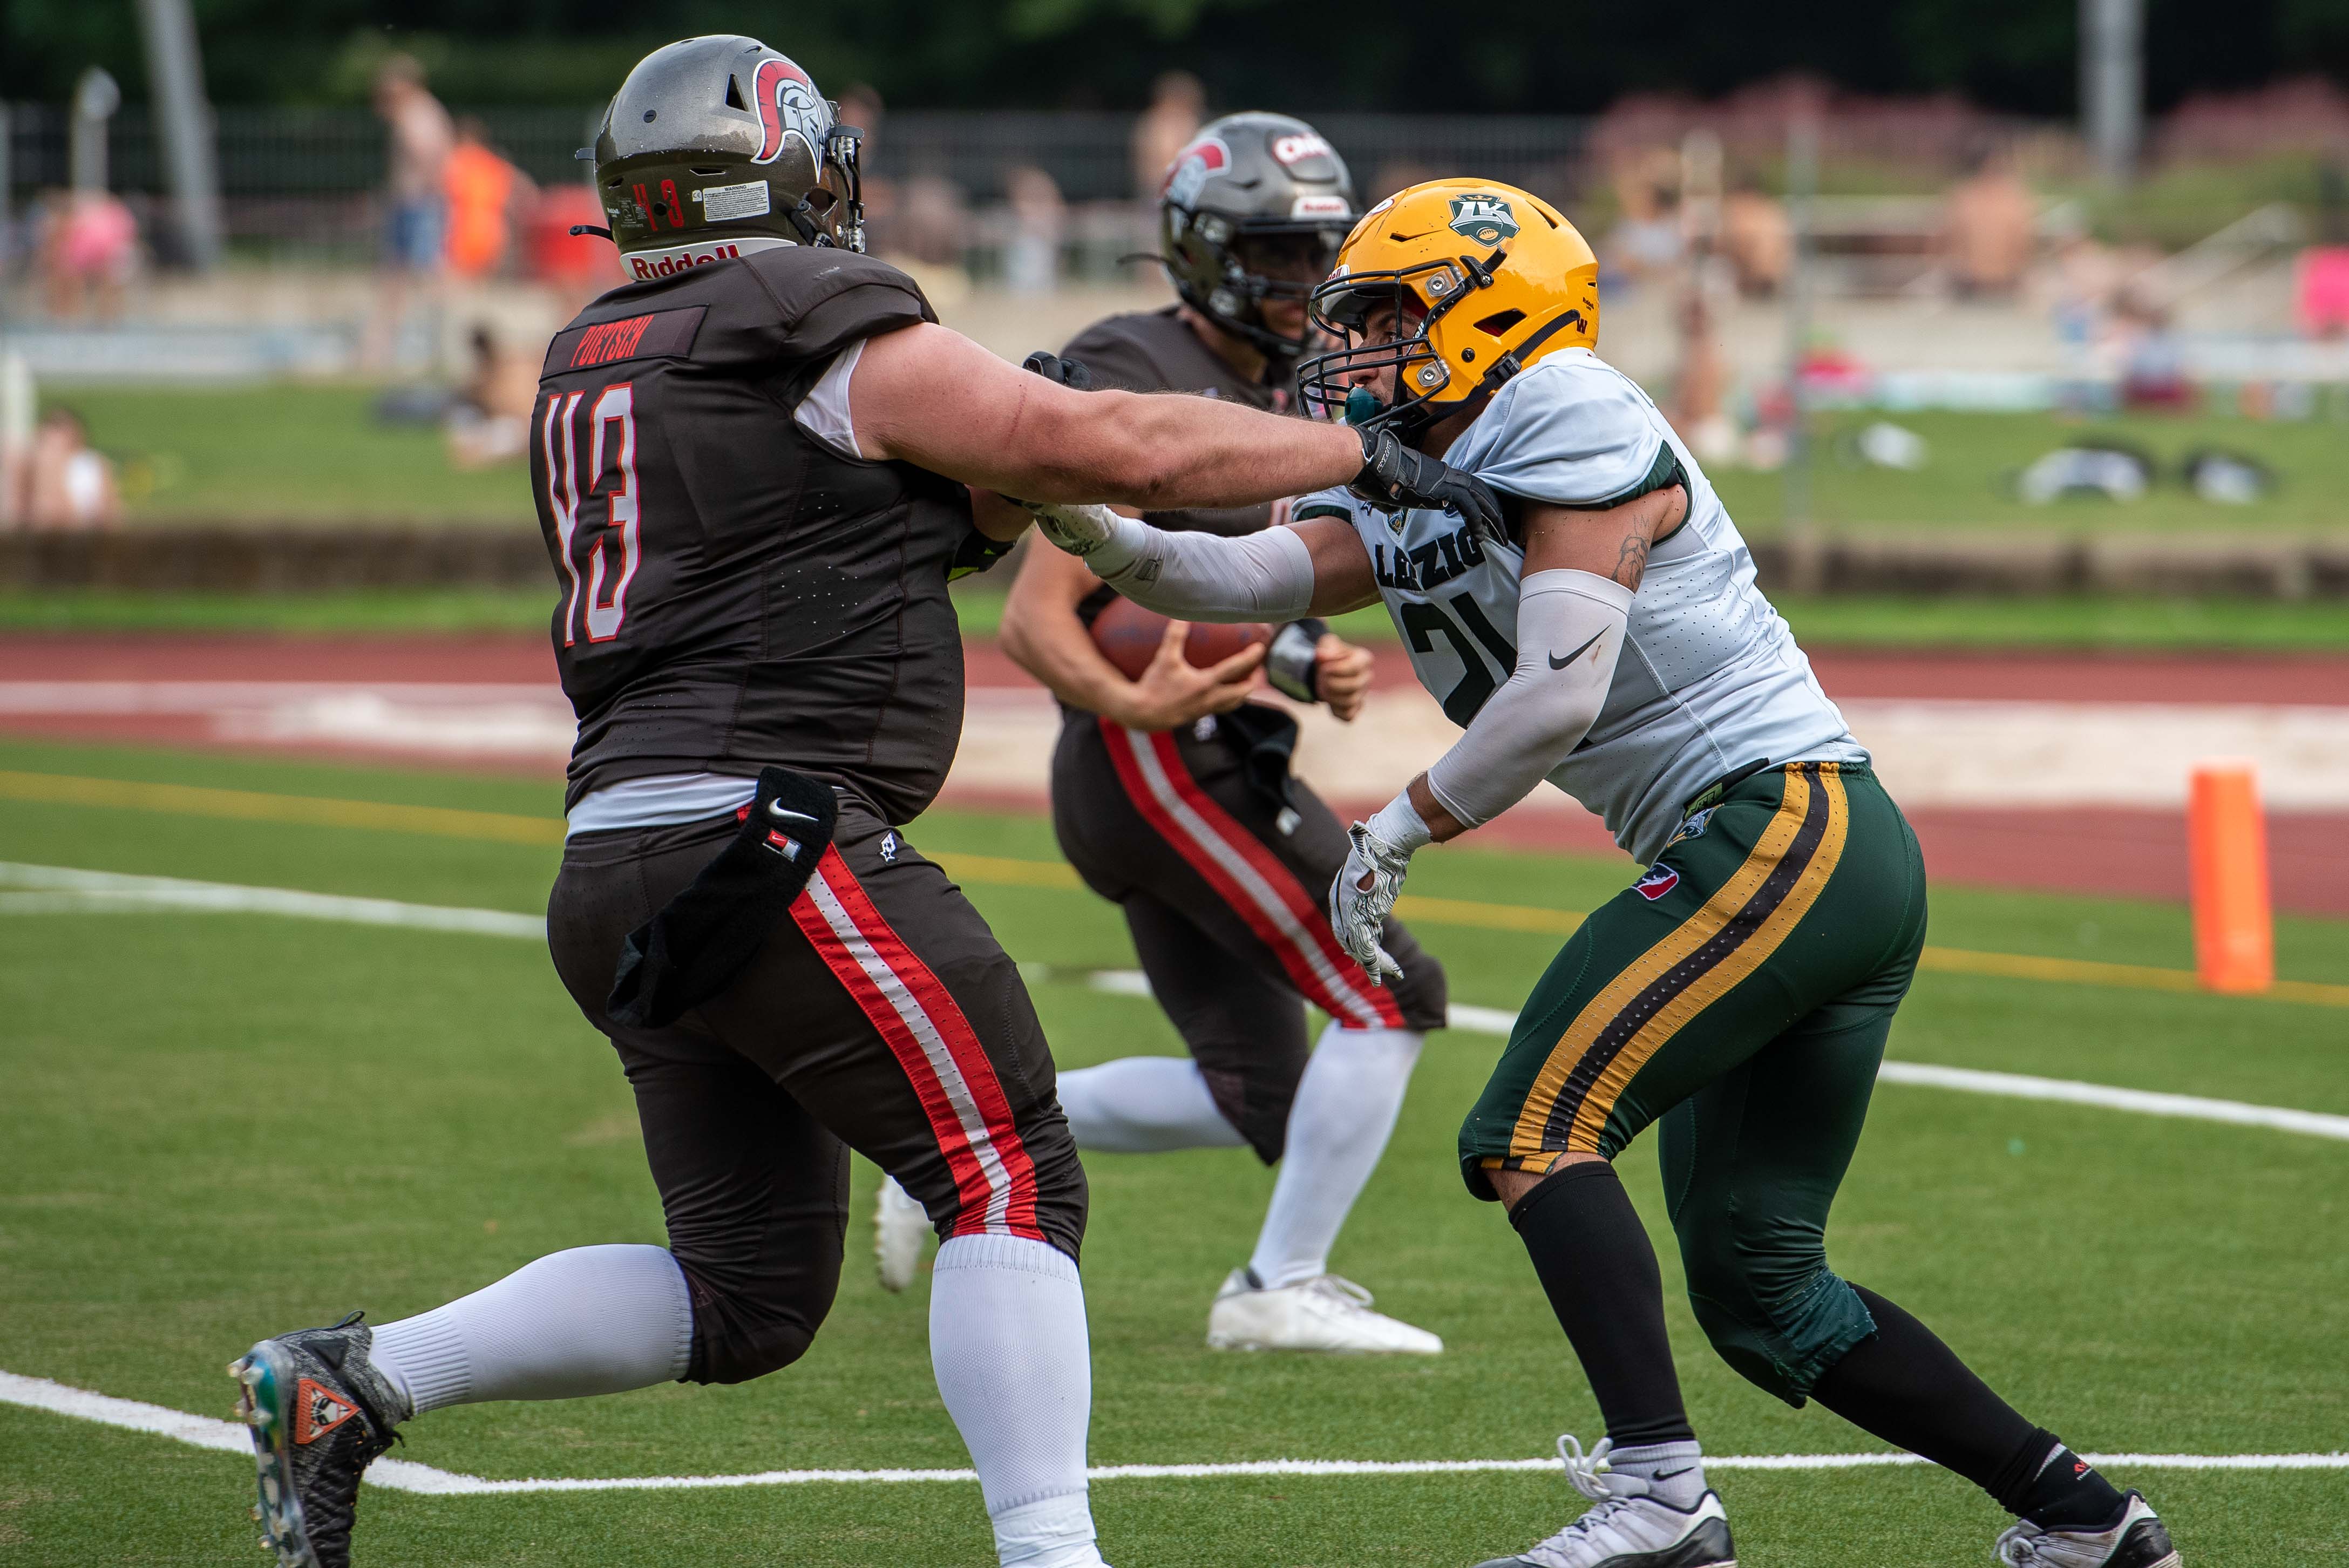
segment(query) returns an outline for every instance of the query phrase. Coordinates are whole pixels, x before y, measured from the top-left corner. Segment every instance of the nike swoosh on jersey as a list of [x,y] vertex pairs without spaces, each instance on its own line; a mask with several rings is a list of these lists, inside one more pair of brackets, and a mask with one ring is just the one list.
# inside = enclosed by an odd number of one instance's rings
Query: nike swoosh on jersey
[[1561,670],[1572,663],[1604,635],[1603,631],[1585,642],[1571,653],[1562,658],[1553,654],[1547,656],[1549,666],[1554,670]]

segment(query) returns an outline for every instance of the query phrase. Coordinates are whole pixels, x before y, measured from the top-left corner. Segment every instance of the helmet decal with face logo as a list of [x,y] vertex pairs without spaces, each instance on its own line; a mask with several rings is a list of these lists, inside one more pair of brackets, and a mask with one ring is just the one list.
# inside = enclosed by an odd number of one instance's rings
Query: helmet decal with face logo
[[762,165],[771,163],[783,152],[787,139],[797,139],[803,146],[811,164],[815,161],[828,125],[823,100],[816,95],[812,82],[804,70],[787,58],[778,57],[761,60],[755,74],[753,98],[762,126],[761,146],[751,161]]
[[1162,186],[1162,200],[1186,208],[1195,205],[1209,176],[1227,170],[1232,162],[1229,146],[1214,135],[1203,135],[1178,152]]

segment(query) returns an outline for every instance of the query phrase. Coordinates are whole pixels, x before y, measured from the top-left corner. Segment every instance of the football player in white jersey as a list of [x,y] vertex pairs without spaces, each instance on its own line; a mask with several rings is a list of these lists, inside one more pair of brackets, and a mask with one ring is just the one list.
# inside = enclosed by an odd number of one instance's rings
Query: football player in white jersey
[[1560,1439],[1568,1477],[1591,1506],[1557,1535],[1484,1568],[1727,1568],[1734,1547],[1681,1398],[1664,1329],[1659,1265],[1610,1161],[1653,1122],[1696,1319],[1733,1369],[1792,1406],[1814,1398],[1860,1427],[1972,1480],[2017,1518],[1996,1548],[2013,1568],[2169,1568],[2179,1561],[2158,1516],[1999,1398],[1916,1317],[1827,1269],[1824,1224],[1858,1137],[1888,1032],[1923,944],[1927,891],[1915,838],[1755,580],[1751,554],[1698,465],[1641,389],[1597,356],[1596,259],[1572,226],[1538,198],[1493,182],[1446,180],[1406,190],[1366,213],[1313,300],[1317,322],[1343,346],[1300,367],[1305,393],[1477,476],[1503,496],[1506,525],[1484,531],[1437,510],[1381,510],[1333,490],[1301,501],[1289,526],[1237,538],[1167,533],[1101,508],[1039,507],[1046,535],[1138,603],[1180,618],[1274,621],[1386,603],[1425,685],[1465,733],[1352,836],[1352,854],[1330,897],[1337,937],[1372,976],[1394,972],[1378,937],[1415,851],[1493,820],[1547,779],[1600,815],[1644,872],[1577,931],[1538,983],[1460,1140],[1460,1168],[1472,1194],[1505,1203],[1597,1398],[1608,1431],[1590,1449]]

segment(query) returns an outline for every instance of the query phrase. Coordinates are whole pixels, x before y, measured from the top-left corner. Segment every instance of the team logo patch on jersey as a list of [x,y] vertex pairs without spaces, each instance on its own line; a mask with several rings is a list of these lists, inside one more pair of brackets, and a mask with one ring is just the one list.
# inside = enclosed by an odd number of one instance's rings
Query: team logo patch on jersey
[[1448,227],[1482,245],[1495,245],[1521,232],[1510,202],[1498,195],[1475,194],[1453,198],[1449,203],[1452,218]]
[[310,1378],[298,1379],[295,1404],[294,1441],[305,1446],[335,1430],[358,1413],[357,1406]]
[[885,862],[893,864],[899,851],[900,841],[893,830],[885,833],[879,846],[880,852]]
[[1684,820],[1667,846],[1700,837],[1706,831],[1716,807],[1707,807],[1692,814]]
[[1648,901],[1655,902],[1672,891],[1681,880],[1680,874],[1671,868],[1658,865],[1650,868],[1634,884],[1636,891]]
[[1170,168],[1162,194],[1164,199],[1185,208],[1194,206],[1209,176],[1230,169],[1233,160],[1227,145],[1217,137],[1208,136],[1196,139],[1180,152]]

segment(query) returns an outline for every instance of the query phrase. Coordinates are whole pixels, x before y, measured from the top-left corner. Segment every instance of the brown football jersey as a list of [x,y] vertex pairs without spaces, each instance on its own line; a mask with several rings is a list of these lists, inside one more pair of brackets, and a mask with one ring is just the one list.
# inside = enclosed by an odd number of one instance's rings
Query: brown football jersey
[[960,634],[947,586],[948,569],[975,536],[965,487],[907,463],[854,460],[811,438],[791,412],[841,349],[876,334],[936,317],[916,284],[885,263],[840,249],[786,247],[750,253],[618,288],[592,303],[550,346],[533,418],[532,467],[539,519],[560,588],[552,631],[561,677],[580,725],[568,774],[566,809],[593,790],[631,778],[698,771],[754,775],[770,761],[797,768],[854,791],[892,824],[910,820],[936,796],[958,742],[965,697]]

